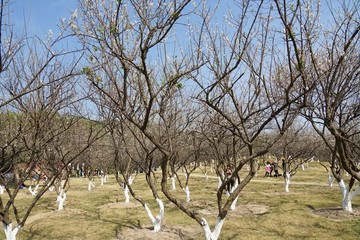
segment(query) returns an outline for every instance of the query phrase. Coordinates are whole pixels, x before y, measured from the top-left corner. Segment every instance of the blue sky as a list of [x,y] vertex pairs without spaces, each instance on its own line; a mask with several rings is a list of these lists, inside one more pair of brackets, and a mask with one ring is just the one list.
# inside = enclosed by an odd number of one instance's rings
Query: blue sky
[[[75,10],[77,6],[77,0],[10,0],[11,4],[10,7],[13,13],[12,17],[12,21],[14,22],[16,30],[23,30],[26,22],[26,29],[30,35],[35,34],[40,37],[44,36],[51,28],[56,33],[57,25],[60,21],[61,18],[69,18],[71,12]],[[322,18],[326,17],[328,12],[323,10]],[[325,1],[323,1],[322,6],[326,7]],[[334,1],[336,6],[337,1]]]
[[16,30],[24,29],[26,23],[27,32],[31,35],[35,34],[42,38],[51,28],[56,33],[57,25],[62,17],[68,19],[70,15],[70,12],[74,11],[77,5],[77,0],[12,0],[10,7],[12,11],[12,20],[15,25]]

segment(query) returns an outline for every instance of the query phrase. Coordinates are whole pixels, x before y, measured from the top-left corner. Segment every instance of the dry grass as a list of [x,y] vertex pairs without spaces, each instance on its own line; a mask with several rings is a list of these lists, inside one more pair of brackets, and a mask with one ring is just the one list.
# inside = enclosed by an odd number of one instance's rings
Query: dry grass
[[[290,187],[290,193],[284,193],[283,178],[263,178],[262,173],[244,189],[239,198],[236,211],[230,212],[225,222],[221,235],[221,239],[360,239],[360,197],[355,198],[353,202],[354,213],[350,214],[340,210],[341,200],[340,192],[336,184],[332,189],[326,186],[326,171],[317,163],[312,163],[306,171],[300,171],[293,179],[293,183]],[[98,181],[95,189],[89,193],[87,189],[87,179],[75,178],[71,180],[71,187],[67,195],[65,210],[56,212],[56,196],[54,192],[47,192],[34,210],[23,229],[18,233],[18,239],[121,239],[203,239],[202,229],[191,219],[165,200],[165,219],[163,231],[157,234],[151,233],[151,225],[143,207],[132,199],[130,204],[123,203],[124,199],[122,191],[112,176],[104,186],[100,186]],[[209,178],[206,182],[198,171],[190,180],[191,202],[207,219],[212,225],[216,219],[216,196],[217,178]],[[143,176],[139,176],[135,179],[133,187],[139,195],[148,200],[150,208],[156,213],[158,208],[144,182]],[[33,197],[24,190],[19,196],[17,206],[24,207]],[[177,187],[175,194],[185,199],[184,192]],[[0,239],[4,239],[4,235],[1,231]],[[310,185],[305,183],[314,183]]]

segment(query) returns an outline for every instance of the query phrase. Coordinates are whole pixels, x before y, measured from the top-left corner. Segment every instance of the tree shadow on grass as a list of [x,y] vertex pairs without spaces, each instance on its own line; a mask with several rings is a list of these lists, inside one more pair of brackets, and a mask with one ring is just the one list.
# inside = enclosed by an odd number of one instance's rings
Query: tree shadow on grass
[[117,229],[117,239],[124,240],[159,240],[157,239],[166,240],[185,240],[198,239],[202,234],[201,229],[193,228],[194,227],[173,226],[163,225],[160,232],[155,233],[152,226],[141,226],[140,221],[137,223],[131,222],[125,223],[127,224],[122,224],[121,229]]
[[354,205],[353,206],[353,212],[349,212],[344,210],[340,207],[334,207],[316,208],[311,205],[307,205],[312,214],[318,216],[330,219],[337,221],[350,220],[352,220],[360,218],[360,210],[358,206]]

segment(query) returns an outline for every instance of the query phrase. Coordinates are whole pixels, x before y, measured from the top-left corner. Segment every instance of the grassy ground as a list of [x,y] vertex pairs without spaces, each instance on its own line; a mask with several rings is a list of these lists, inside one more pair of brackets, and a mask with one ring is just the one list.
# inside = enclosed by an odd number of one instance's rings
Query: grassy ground
[[[336,184],[332,189],[326,185],[327,176],[325,170],[317,163],[311,163],[307,171],[299,171],[293,178],[289,193],[284,192],[283,178],[264,178],[262,172],[244,189],[238,200],[237,209],[229,213],[219,239],[360,239],[360,196],[353,200],[354,213],[350,214],[341,210],[341,194]],[[67,194],[64,211],[56,211],[56,194],[52,192],[47,192],[35,208],[23,229],[18,233],[18,239],[122,239],[203,239],[202,229],[192,220],[163,198],[165,205],[165,218],[163,232],[156,234],[151,232],[151,223],[141,205],[132,199],[129,204],[125,204],[123,193],[115,180],[114,176],[110,176],[110,180],[101,187],[97,179],[96,188],[90,193],[87,189],[87,179],[79,178],[71,178],[71,187]],[[206,218],[210,224],[214,224],[216,217],[216,196],[217,180],[213,172],[207,175],[211,176],[206,182],[199,171],[190,179],[191,202]],[[158,211],[157,203],[151,198],[151,193],[145,185],[143,176],[139,175],[134,182],[133,188],[142,197],[147,200],[155,215]],[[25,189],[19,196],[17,206],[21,208],[31,201],[32,197]],[[185,199],[185,194],[178,186],[175,193]],[[0,239],[5,239],[3,232],[0,232]]]

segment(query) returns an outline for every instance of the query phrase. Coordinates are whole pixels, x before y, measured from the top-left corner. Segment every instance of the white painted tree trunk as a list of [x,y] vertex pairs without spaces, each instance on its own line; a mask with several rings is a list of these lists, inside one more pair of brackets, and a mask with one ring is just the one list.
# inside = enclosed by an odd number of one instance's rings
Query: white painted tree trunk
[[289,172],[286,172],[285,175],[285,192],[289,192],[289,188],[290,182],[291,177]]
[[130,201],[129,189],[127,185],[125,185],[124,192],[125,199],[125,203],[129,203]]
[[93,188],[95,188],[95,182],[94,184],[93,180],[89,180],[88,189],[88,191],[92,191]]
[[[235,209],[236,211],[236,204],[239,196],[238,194],[232,203],[230,207],[230,210],[234,211]],[[239,183],[238,184],[238,179],[236,179],[235,184],[232,188],[231,191],[232,194],[236,188],[237,188]]]
[[104,182],[105,184],[108,180],[108,174],[105,174],[104,177]]
[[4,224],[3,226],[6,238],[6,240],[16,240],[16,236],[18,232],[21,228],[20,226],[15,227],[13,230],[12,225],[13,224],[6,225]]
[[47,184],[48,190],[52,192],[55,188],[55,187],[56,186],[50,185],[50,180]]
[[341,181],[339,183],[339,187],[343,197],[342,202],[342,206],[343,210],[350,212],[352,212],[352,207],[350,195],[348,189],[343,180],[342,178]]
[[207,181],[209,177],[208,176],[206,171],[204,175],[205,175],[205,180]]
[[305,171],[305,167],[303,163],[302,165],[301,163],[302,171]]
[[162,229],[161,228],[162,221],[164,217],[164,205],[161,199],[157,198],[156,200],[159,206],[160,210],[159,209],[159,213],[155,218],[153,215],[147,205],[146,203],[144,206],[146,211],[148,215],[151,220],[154,227],[154,232],[158,232]]
[[57,196],[58,210],[59,211],[64,209],[64,205],[66,198],[66,194],[64,189],[62,189],[59,191],[59,195]]
[[100,176],[101,186],[103,186],[105,181],[105,176],[103,175]]
[[350,192],[348,188],[345,184],[345,183],[342,178],[341,181],[339,183],[339,187],[343,197],[342,202],[342,206],[343,210],[350,212],[354,211],[353,210],[352,207],[352,199],[360,193],[360,184],[354,191]]
[[333,183],[335,179],[329,172],[328,175],[328,183],[329,187],[333,187]]
[[216,189],[219,189],[221,187],[222,183],[221,177],[219,175],[218,177],[218,188]]
[[[124,187],[125,203],[129,203],[130,201],[129,187],[124,182],[125,187]],[[128,179],[128,183],[130,186],[133,182],[135,178],[135,177],[130,176]]]
[[176,183],[175,176],[172,176],[171,179],[172,186],[172,190],[176,190]]
[[0,195],[4,194],[5,188],[3,185],[0,185]]
[[187,174],[184,167],[182,170],[182,172],[184,177],[187,177]]
[[[129,203],[130,199],[129,190],[128,185],[124,184],[125,185],[124,189],[125,203]],[[133,181],[135,177],[130,176],[128,179],[128,184],[131,185],[132,185]]]
[[190,191],[188,185],[184,188],[186,189],[183,189],[186,195],[186,202],[190,202]]
[[130,176],[128,180],[129,185],[132,185],[133,183],[133,179],[134,181],[135,177]]
[[216,240],[218,239],[221,232],[222,227],[224,223],[224,219],[220,219],[218,216],[217,221],[214,230],[215,231],[211,231],[211,230],[207,222],[203,217],[202,221],[203,219],[202,227],[203,225],[203,230],[205,235],[205,239],[208,240]]
[[29,186],[29,192],[33,195],[35,196],[37,194],[37,190],[39,186],[39,184],[37,184],[34,189],[35,190],[32,190],[32,186]]
[[230,210],[235,211],[236,209],[236,205],[238,198],[238,196],[237,196],[232,203],[230,207]]

